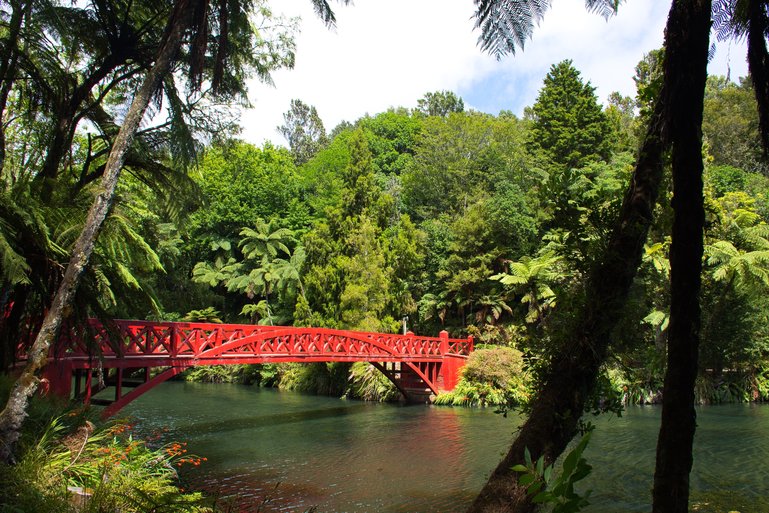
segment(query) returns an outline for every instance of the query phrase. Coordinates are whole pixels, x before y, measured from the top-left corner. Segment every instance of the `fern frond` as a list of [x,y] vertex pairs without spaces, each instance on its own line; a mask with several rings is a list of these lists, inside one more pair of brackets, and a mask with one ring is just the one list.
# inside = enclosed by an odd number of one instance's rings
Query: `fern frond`
[[591,12],[596,13],[607,19],[611,16],[616,14],[620,5],[623,0],[586,0],[585,3],[586,9]]
[[475,0],[477,8],[475,14],[476,22],[475,27],[481,30],[478,42],[482,50],[487,52],[499,59],[509,53],[514,55],[517,48],[524,49],[525,41],[531,37],[534,27],[540,23],[546,10],[550,8],[551,0]]
[[0,222],[0,265],[0,279],[11,286],[31,283],[29,278],[30,268],[24,257],[14,250],[2,230],[2,222]]

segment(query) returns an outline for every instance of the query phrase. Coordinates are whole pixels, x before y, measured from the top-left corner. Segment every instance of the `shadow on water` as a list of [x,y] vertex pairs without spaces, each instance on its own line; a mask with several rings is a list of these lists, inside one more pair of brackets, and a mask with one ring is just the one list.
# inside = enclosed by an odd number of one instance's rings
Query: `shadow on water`
[[357,405],[314,409],[254,416],[242,418],[225,418],[215,421],[196,422],[184,427],[184,433],[189,436],[213,433],[222,433],[240,430],[310,422],[316,420],[345,417],[370,411],[369,406],[365,404]]

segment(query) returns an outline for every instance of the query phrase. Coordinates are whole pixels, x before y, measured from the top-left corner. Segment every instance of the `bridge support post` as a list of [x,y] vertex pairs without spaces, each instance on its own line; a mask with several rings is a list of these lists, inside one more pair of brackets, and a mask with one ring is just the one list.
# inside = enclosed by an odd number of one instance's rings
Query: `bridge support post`
[[448,392],[455,388],[459,380],[460,369],[465,365],[467,359],[453,356],[444,356],[444,357],[441,367],[441,372],[443,384],[443,390]]
[[442,330],[439,334],[440,342],[440,351],[441,355],[445,357],[449,351],[449,334],[446,330]]

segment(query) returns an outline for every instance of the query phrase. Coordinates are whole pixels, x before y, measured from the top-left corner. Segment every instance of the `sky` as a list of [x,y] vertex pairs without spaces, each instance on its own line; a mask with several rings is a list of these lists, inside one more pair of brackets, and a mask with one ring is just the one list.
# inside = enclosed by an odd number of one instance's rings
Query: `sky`
[[[664,27],[670,3],[662,0],[630,0],[622,4],[617,15],[607,19],[587,11],[583,0],[555,0],[524,49],[498,60],[482,52],[477,44],[479,31],[474,29],[474,2],[470,0],[356,0],[347,6],[331,1],[338,21],[336,28],[330,30],[314,15],[310,0],[283,0],[271,4],[276,14],[301,17],[294,69],[273,71],[274,86],[251,81],[249,97],[252,106],[241,115],[242,138],[257,145],[270,141],[278,145],[287,145],[277,130],[293,98],[315,106],[328,132],[342,121],[352,122],[367,114],[375,115],[392,107],[414,108],[426,92],[450,90],[463,98],[466,108],[494,114],[506,109],[521,116],[525,107],[533,104],[550,65],[570,58],[585,80],[592,84],[602,104],[613,90],[628,96],[635,96],[634,68],[646,52],[662,46]],[[744,43],[736,42],[718,44],[709,68],[711,74],[730,75],[733,80],[747,74]]]

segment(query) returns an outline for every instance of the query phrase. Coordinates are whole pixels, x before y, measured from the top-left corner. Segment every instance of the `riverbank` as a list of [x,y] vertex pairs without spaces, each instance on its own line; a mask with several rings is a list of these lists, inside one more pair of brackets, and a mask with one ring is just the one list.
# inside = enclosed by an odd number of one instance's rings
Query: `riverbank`
[[[385,402],[397,402],[403,399],[394,385],[380,372],[365,362],[350,363],[331,362],[307,364],[301,363],[194,367],[185,372],[180,379],[200,383],[237,383],[319,395]],[[454,390],[437,395],[435,402],[441,405],[515,408],[526,404],[532,396],[535,387],[531,365],[520,351],[504,346],[480,345],[471,355],[461,372],[459,381]],[[713,404],[763,402],[769,401],[769,369],[753,367],[719,372],[705,371],[698,378],[695,391],[697,405]],[[613,367],[605,370],[599,383],[596,404],[609,405],[616,409],[622,406],[661,404],[663,373],[645,370]]]

